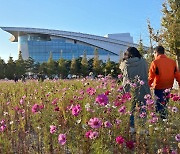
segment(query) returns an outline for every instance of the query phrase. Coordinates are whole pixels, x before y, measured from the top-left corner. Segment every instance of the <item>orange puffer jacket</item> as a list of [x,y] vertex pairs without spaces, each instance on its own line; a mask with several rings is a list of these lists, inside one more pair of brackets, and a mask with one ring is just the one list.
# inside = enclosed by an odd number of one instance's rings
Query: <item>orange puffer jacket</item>
[[153,88],[158,89],[165,89],[172,88],[174,80],[175,78],[178,82],[180,87],[180,73],[177,68],[176,63],[175,61],[167,57],[166,55],[162,54],[161,54],[152,62],[150,67],[149,72],[148,83],[151,87],[153,82]]

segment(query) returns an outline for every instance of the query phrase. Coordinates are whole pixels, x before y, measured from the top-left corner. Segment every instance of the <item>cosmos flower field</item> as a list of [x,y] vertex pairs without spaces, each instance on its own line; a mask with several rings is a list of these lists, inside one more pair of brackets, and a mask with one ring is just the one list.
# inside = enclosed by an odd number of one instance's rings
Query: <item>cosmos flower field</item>
[[[42,83],[35,80],[29,80],[23,83],[21,82],[14,83],[13,81],[0,81],[0,153],[58,153],[63,154],[67,153],[71,154],[92,154],[147,153],[168,153],[175,154],[180,153],[180,98],[176,92],[172,91],[169,96],[170,100],[168,104],[168,119],[163,121],[155,111],[154,97],[150,95],[146,95],[146,106],[142,106],[147,112],[139,113],[140,108],[136,106],[135,119],[135,132],[130,132],[129,121],[131,113],[131,106],[133,98],[133,92],[124,93],[121,83],[120,75],[118,81],[109,77],[94,79],[52,80],[46,80]],[[134,83],[132,85],[134,89],[138,83]],[[144,84],[140,80],[138,84]]]

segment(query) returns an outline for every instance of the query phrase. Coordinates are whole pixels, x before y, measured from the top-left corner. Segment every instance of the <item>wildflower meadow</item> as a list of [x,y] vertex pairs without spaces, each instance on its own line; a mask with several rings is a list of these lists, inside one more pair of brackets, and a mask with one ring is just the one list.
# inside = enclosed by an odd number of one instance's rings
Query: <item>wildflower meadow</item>
[[[176,154],[180,153],[180,98],[176,91],[171,91],[169,96],[170,100],[167,106],[168,110],[168,119],[162,120],[155,111],[154,96],[149,94],[145,96],[146,101],[146,105],[142,106],[145,112],[139,112],[140,109],[137,105],[135,115],[135,132],[130,132],[129,119],[131,114],[131,108],[133,97],[133,92],[125,92],[121,84],[121,75],[117,80],[110,77],[104,77],[102,76],[96,79],[90,79],[86,78],[82,79],[62,80],[45,80],[43,83],[36,80],[27,80],[26,82],[0,81],[0,153],[39,153],[82,154],[111,154],[148,153],[152,154],[157,153],[167,153]],[[140,84],[143,84],[143,81],[136,81]],[[136,88],[134,83],[132,88]]]

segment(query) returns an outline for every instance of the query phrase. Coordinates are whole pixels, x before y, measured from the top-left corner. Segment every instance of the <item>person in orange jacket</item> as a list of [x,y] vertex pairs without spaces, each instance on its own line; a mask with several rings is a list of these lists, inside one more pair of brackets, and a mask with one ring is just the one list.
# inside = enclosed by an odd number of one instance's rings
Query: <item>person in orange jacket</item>
[[163,46],[157,46],[154,51],[154,54],[155,60],[151,63],[149,71],[148,82],[149,86],[154,88],[154,93],[156,97],[157,98],[155,103],[156,107],[156,112],[160,113],[161,118],[163,119],[167,119],[167,106],[166,106],[169,100],[168,96],[170,91],[166,89],[170,89],[173,87],[174,79],[176,79],[180,87],[180,73],[178,69],[175,61],[169,58],[164,54],[164,50]]

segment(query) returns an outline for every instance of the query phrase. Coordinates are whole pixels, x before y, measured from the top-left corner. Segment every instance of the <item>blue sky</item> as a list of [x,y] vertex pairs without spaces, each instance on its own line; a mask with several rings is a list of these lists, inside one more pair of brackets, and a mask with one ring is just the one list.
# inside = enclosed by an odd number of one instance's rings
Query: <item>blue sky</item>
[[[160,29],[160,22],[162,15],[161,11],[162,7],[162,2],[165,0],[0,0],[0,26],[21,27],[26,27],[41,28],[63,30],[70,31],[79,32],[98,35],[103,36],[109,33],[120,33],[129,32],[134,39],[134,42],[137,43],[139,39],[141,34],[143,41],[144,45],[149,45],[148,33],[147,28],[147,19],[150,19],[152,26],[156,29]],[[0,58],[7,60],[11,54],[16,61],[18,53],[17,48],[17,43],[11,43],[9,39],[11,35],[8,33],[0,30]]]

